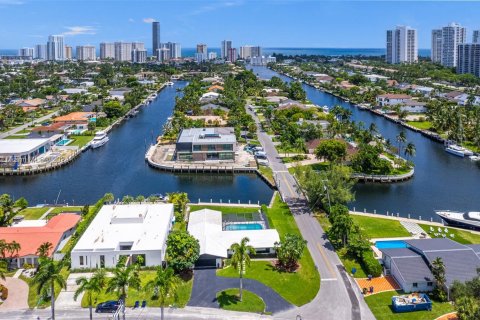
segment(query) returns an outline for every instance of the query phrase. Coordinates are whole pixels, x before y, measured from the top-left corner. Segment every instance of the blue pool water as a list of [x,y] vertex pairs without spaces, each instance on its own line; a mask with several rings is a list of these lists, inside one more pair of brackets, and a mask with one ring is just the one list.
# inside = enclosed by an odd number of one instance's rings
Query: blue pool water
[[377,241],[375,244],[375,246],[379,249],[390,249],[403,248],[407,248],[407,244],[404,241],[400,240],[389,240],[387,241]]
[[263,229],[262,225],[258,223],[252,223],[250,224],[246,223],[244,224],[233,224],[227,225],[225,226],[225,230],[231,231],[244,230],[259,230]]
[[65,146],[69,144],[72,140],[70,139],[63,139],[59,141],[59,143],[58,141],[56,145],[59,146]]

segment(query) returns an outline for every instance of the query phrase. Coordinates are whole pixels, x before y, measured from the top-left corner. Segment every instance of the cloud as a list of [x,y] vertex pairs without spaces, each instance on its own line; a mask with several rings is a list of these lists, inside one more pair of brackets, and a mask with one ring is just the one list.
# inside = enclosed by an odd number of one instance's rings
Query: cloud
[[153,18],[144,18],[143,21],[145,23],[149,23],[156,22],[157,20]]
[[71,27],[65,27],[65,28],[70,31],[63,32],[63,35],[75,36],[76,35],[86,35],[84,34],[92,35],[96,34],[96,29],[90,26],[73,26]]

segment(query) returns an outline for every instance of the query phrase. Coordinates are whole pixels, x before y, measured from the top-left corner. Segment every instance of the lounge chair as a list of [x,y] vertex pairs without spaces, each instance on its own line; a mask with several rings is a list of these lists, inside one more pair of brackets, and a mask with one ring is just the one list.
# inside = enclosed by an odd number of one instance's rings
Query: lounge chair
[[148,301],[144,300],[142,302],[141,308],[145,308],[147,304],[147,302]]
[[442,233],[442,229],[439,227],[438,228],[438,232],[441,233]]
[[433,227],[430,226],[430,231],[433,232],[434,231]]
[[446,228],[444,228],[444,232],[447,233],[448,233],[448,229]]
[[442,234],[442,237],[445,238],[446,238],[446,234]]
[[452,238],[455,238],[455,235],[454,234],[450,234],[451,239]]
[[139,301],[135,301],[133,309],[134,308],[135,309],[139,307]]

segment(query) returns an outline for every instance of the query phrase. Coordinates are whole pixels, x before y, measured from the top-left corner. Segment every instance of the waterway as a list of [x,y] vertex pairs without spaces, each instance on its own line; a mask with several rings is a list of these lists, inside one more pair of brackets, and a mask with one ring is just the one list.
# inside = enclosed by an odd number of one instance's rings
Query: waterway
[[152,103],[142,108],[135,118],[130,119],[111,131],[109,135],[110,141],[100,148],[87,151],[69,165],[58,170],[33,176],[18,176],[0,177],[0,193],[8,193],[15,197],[25,196],[30,204],[45,203],[55,203],[58,196],[58,203],[79,204],[93,203],[106,192],[111,192],[118,198],[128,195],[140,195],[163,194],[176,191],[188,192],[191,201],[227,201],[247,203],[251,201],[265,203],[269,202],[273,192],[256,174],[173,174],[150,168],[145,162],[144,157],[147,148],[161,132],[161,128],[173,111],[178,88],[183,88],[187,83],[179,81],[174,86],[164,88]]
[[[352,114],[352,120],[364,123],[367,129],[371,123],[375,123],[380,133],[395,144],[396,137],[400,131],[405,131],[408,142],[414,143],[416,147],[416,156],[412,159],[415,165],[415,174],[413,179],[404,182],[391,184],[360,183],[355,186],[356,200],[349,205],[359,211],[376,212],[381,214],[392,213],[405,217],[410,214],[412,218],[421,216],[422,219],[441,221],[434,213],[434,210],[443,209],[467,211],[480,211],[480,167],[468,159],[459,158],[445,152],[442,144],[433,141],[416,132],[409,130],[382,117],[375,115],[368,111],[362,110],[332,95],[304,84],[303,86],[309,100],[318,105],[331,107],[338,105],[350,110]],[[291,79],[265,67],[250,67],[261,78],[266,79],[276,75],[286,81],[291,81]]]

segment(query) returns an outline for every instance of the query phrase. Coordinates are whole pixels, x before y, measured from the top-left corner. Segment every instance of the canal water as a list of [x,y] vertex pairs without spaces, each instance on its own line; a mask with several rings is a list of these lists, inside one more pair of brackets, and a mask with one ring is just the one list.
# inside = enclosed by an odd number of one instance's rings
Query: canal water
[[269,203],[273,192],[261,179],[254,174],[173,174],[150,168],[143,158],[148,147],[160,133],[163,125],[172,113],[178,88],[183,88],[187,83],[179,81],[173,87],[165,87],[151,104],[142,108],[137,116],[121,124],[109,133],[109,142],[98,149],[88,150],[72,163],[61,169],[43,174],[20,177],[16,176],[0,177],[0,193],[8,193],[16,197],[25,196],[30,204],[45,203],[55,203],[58,196],[58,203],[79,204],[93,203],[107,192],[111,192],[118,198],[128,195],[140,195],[163,194],[176,191],[188,192],[190,200],[196,202],[199,198],[202,202],[213,201],[251,202]]
[[[367,129],[371,123],[375,123],[380,133],[395,145],[397,136],[400,131],[405,131],[408,142],[414,143],[416,147],[416,156],[412,159],[415,164],[415,174],[413,179],[404,182],[391,184],[360,183],[355,186],[356,201],[349,205],[359,211],[376,212],[381,214],[392,213],[405,217],[410,216],[429,220],[440,221],[433,211],[443,209],[466,211],[480,211],[480,167],[472,161],[454,156],[445,152],[442,144],[433,141],[416,132],[409,130],[387,120],[368,111],[362,110],[334,96],[304,84],[303,86],[309,99],[315,104],[322,106],[326,105],[330,107],[339,105],[352,111],[352,120],[365,123]],[[286,81],[292,81],[289,77],[281,75],[265,67],[250,67],[261,78],[266,79],[276,75]]]

